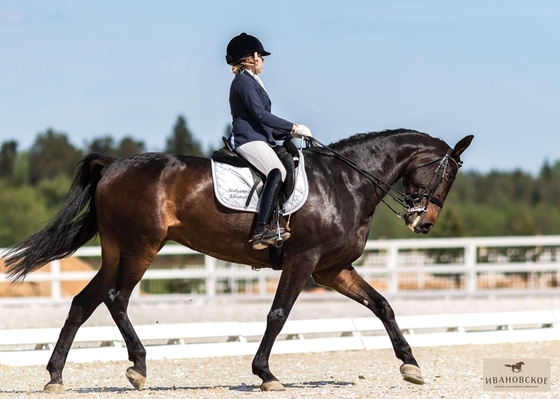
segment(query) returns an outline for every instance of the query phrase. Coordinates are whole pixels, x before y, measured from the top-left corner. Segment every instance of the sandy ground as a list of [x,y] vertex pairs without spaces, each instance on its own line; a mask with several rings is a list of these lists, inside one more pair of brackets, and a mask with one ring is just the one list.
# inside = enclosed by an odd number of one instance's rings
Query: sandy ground
[[[391,350],[340,352],[294,355],[274,355],[271,359],[271,369],[288,389],[282,392],[259,392],[260,380],[251,373],[251,356],[163,361],[149,361],[148,366],[148,380],[144,391],[135,391],[125,378],[125,370],[131,364],[126,361],[83,364],[67,364],[63,378],[68,392],[59,397],[82,398],[282,398],[459,398],[560,398],[560,341],[551,342],[423,348],[415,348],[414,353],[422,368],[427,384],[422,386],[413,385],[403,381],[398,370],[400,364]],[[140,302],[131,304],[130,313],[132,321],[136,324],[215,321],[264,321],[270,301],[228,302],[164,301]],[[551,358],[552,391],[543,393],[507,392],[485,392],[482,388],[482,362],[484,358],[516,358]],[[560,296],[531,298],[438,300],[399,300],[391,301],[397,315],[560,309]],[[42,388],[49,378],[44,366],[22,367],[0,366],[0,398],[41,398],[54,396],[43,393]],[[58,306],[0,306],[0,328],[61,327],[68,309],[68,303]],[[292,312],[291,319],[304,319],[338,317],[361,317],[371,315],[366,309],[347,300],[318,299],[299,301]],[[112,325],[107,311],[101,307],[86,324],[91,325]]]
[[[287,389],[282,392],[259,392],[260,380],[250,373],[251,356],[240,357],[193,359],[148,362],[149,371],[147,387],[142,391],[135,391],[128,383],[124,374],[129,362],[82,364],[68,364],[65,370],[65,384],[68,391],[60,397],[83,398],[224,398],[315,398],[319,397],[346,398],[560,398],[558,383],[560,355],[558,342],[511,344],[425,348],[417,348],[414,352],[423,370],[426,382],[423,386],[409,384],[401,379],[398,369],[399,363],[390,350],[339,352],[301,355],[276,355],[271,358],[271,367]],[[552,391],[543,393],[529,393],[485,392],[482,388],[482,359],[491,357],[551,358],[553,382]],[[52,398],[53,395],[43,393],[42,388],[49,375],[42,366],[29,367],[0,367],[0,397],[21,398]]]

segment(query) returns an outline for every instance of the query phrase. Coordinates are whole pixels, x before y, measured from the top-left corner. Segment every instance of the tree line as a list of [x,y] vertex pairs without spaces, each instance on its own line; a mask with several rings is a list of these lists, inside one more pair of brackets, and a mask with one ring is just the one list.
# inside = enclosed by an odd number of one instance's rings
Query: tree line
[[[428,237],[462,237],[495,236],[548,235],[556,235],[560,233],[560,160],[552,164],[545,160],[538,175],[533,176],[520,170],[515,170],[510,172],[494,171],[484,174],[474,171],[460,171],[447,198],[437,223]],[[402,227],[403,222],[398,220],[388,208],[380,204],[376,210],[372,227],[370,238],[410,238],[415,236]]]
[[[553,164],[545,161],[538,175],[533,176],[520,170],[509,172],[494,171],[484,174],[474,171],[460,171],[446,201],[438,222],[428,237],[506,236],[517,235],[545,235],[560,234],[560,160]],[[131,156],[146,151],[145,144],[131,137],[125,137],[117,142],[110,136],[103,136],[93,139],[80,149],[72,145],[66,134],[48,128],[44,133],[39,133],[29,151],[18,151],[18,143],[12,140],[3,142],[0,148],[0,247],[7,247],[40,229],[56,212],[70,187],[77,162],[87,153],[100,152],[119,158]],[[166,139],[164,152],[206,157],[210,155],[213,149],[205,152],[188,127],[184,117],[179,115],[170,134]],[[420,238],[405,227],[389,208],[380,203],[375,212],[369,239]]]
[[[49,128],[45,132],[38,134],[30,149],[26,151],[19,151],[17,142],[13,140],[2,142],[0,149],[0,247],[8,247],[42,228],[57,211],[71,185],[76,165],[86,153],[98,152],[120,158],[146,152],[145,143],[128,136],[117,142],[110,136],[100,136],[85,144],[84,149],[73,146],[66,134]],[[204,157],[208,155],[188,128],[184,117],[179,115],[169,136],[166,140],[164,152]]]

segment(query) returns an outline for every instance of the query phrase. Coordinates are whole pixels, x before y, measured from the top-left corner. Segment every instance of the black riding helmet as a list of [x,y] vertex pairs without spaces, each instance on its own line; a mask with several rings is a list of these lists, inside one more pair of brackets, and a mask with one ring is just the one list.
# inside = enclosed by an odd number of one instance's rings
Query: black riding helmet
[[226,62],[230,65],[234,64],[244,58],[251,56],[256,52],[263,56],[267,56],[271,54],[265,50],[261,42],[255,37],[242,32],[241,34],[231,39],[227,46],[226,53]]

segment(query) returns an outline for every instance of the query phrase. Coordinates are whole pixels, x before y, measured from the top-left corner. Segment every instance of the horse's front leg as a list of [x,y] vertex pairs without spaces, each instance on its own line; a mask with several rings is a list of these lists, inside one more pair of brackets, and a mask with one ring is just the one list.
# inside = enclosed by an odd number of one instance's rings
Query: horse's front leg
[[282,272],[276,293],[269,313],[267,317],[267,324],[265,332],[257,352],[252,363],[252,372],[262,379],[261,390],[263,391],[284,390],[284,387],[271,372],[269,366],[269,361],[270,355],[274,342],[281,331],[297,298],[311,274],[315,264],[308,259],[305,261],[302,256],[297,264],[285,260]]
[[400,368],[400,371],[406,381],[418,384],[424,384],[424,380],[417,362],[413,355],[412,350],[402,333],[396,322],[394,313],[390,305],[387,300],[367,283],[356,271],[351,265],[342,269],[331,269],[320,271],[313,273],[313,278],[318,284],[332,288],[350,298],[365,306],[373,312],[382,322],[387,332],[396,355],[403,363]]

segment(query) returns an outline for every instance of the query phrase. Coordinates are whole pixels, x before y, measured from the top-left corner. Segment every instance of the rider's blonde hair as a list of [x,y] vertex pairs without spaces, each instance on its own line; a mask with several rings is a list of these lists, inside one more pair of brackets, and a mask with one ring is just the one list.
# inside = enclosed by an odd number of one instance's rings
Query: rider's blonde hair
[[[257,56],[259,54],[255,52],[252,56],[247,57],[240,60],[232,66],[232,72],[236,75],[237,75],[243,72],[247,67],[251,67],[255,65]],[[251,57],[253,58],[253,62],[248,61]]]

